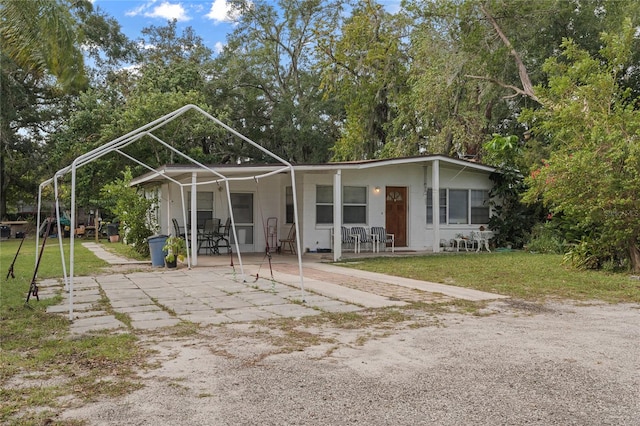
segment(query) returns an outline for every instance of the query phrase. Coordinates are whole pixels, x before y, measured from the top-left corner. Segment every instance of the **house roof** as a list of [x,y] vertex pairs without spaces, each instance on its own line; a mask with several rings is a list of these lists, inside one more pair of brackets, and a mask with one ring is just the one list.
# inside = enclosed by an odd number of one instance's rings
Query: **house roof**
[[[316,172],[344,170],[357,170],[388,166],[427,163],[431,163],[436,160],[456,168],[470,169],[486,173],[496,172],[496,168],[479,163],[450,157],[442,155],[428,155],[426,156],[419,156],[396,158],[323,163],[319,164],[297,164],[293,166],[296,172]],[[195,172],[199,174],[207,174],[211,171],[194,164],[166,164],[152,171],[132,179],[131,185],[136,185],[165,180],[164,176],[177,177]],[[267,173],[283,169],[283,164],[208,164],[207,167],[224,176]]]

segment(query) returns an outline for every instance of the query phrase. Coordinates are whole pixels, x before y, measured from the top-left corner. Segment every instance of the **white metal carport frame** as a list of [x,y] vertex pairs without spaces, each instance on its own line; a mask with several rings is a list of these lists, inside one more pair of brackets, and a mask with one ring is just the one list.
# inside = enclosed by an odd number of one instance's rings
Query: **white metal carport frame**
[[[52,178],[44,181],[39,185],[37,219],[39,228],[41,221],[42,190],[53,183],[58,236],[62,265],[65,290],[69,292],[69,320],[73,322],[74,259],[75,252],[74,248],[76,213],[76,173],[78,168],[90,163],[110,153],[115,152],[142,166],[159,176],[179,185],[181,193],[183,220],[186,225],[186,210],[184,200],[184,186],[191,185],[193,194],[197,192],[197,183],[183,184],[161,172],[157,171],[145,163],[123,152],[122,149],[143,138],[148,137],[202,169],[210,172],[216,178],[211,182],[224,182],[226,187],[227,200],[235,244],[241,270],[242,279],[245,279],[231,202],[229,182],[240,180],[257,180],[286,171],[290,172],[293,196],[297,252],[302,300],[305,300],[298,213],[295,173],[293,165],[220,121],[197,106],[189,104],[180,108],[78,157],[68,166],[57,171]],[[202,115],[229,132],[281,163],[283,167],[271,172],[245,177],[228,177],[205,165],[171,146],[156,136],[152,132],[161,128],[178,117],[192,110]],[[69,258],[69,273],[67,277],[66,265],[62,242],[63,236],[60,221],[60,208],[58,186],[58,179],[71,172],[71,224]],[[197,238],[196,219],[192,218],[191,223],[191,241],[189,246],[187,262],[190,269],[192,257],[197,259]],[[36,264],[39,254],[39,230],[36,236]],[[197,213],[192,209],[192,216]],[[192,197],[192,204],[196,198]]]

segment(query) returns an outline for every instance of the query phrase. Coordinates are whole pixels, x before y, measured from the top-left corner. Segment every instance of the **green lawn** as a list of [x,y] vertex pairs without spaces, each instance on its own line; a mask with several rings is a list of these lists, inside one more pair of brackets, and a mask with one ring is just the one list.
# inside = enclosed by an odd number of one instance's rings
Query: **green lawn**
[[[46,307],[59,302],[59,298],[38,301],[32,296],[28,306],[24,305],[34,271],[36,246],[35,239],[27,239],[22,247],[14,268],[15,278],[5,278],[21,240],[10,240],[0,241],[0,386],[0,424],[41,425],[61,409],[58,397],[71,394],[80,399],[91,400],[99,396],[121,394],[139,386],[134,373],[136,366],[144,362],[145,354],[135,343],[137,339],[133,334],[125,333],[114,335],[104,334],[71,338],[68,333],[68,320],[66,315],[46,314]],[[47,240],[38,272],[38,278],[62,278],[62,267],[58,239]],[[80,241],[75,242],[75,275],[85,275],[96,272],[108,265],[82,246]],[[65,240],[63,247],[68,258],[70,240]],[[28,411],[18,419],[14,415]],[[31,412],[29,407],[38,407]],[[22,384],[16,387],[16,380]]]
[[595,299],[613,303],[622,302],[631,302],[640,303],[640,281],[631,278],[629,274],[612,274],[596,271],[579,271],[562,266],[562,255],[533,254],[524,252],[507,252],[505,253],[468,253],[429,255],[410,257],[391,257],[351,260],[339,264],[348,267],[410,278],[471,288],[531,300],[538,300],[546,298],[561,298],[579,300],[590,300]]

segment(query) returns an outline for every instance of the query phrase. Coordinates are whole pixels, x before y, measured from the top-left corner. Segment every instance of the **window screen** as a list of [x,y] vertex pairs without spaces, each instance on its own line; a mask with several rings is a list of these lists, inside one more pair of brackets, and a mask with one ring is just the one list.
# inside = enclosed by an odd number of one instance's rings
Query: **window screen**
[[489,191],[485,190],[471,190],[471,224],[488,224],[489,220],[490,211],[489,202]]
[[449,224],[468,224],[468,190],[449,189]]
[[367,221],[367,187],[344,186],[343,191],[343,220],[345,224],[365,224]]
[[333,187],[331,186],[318,185],[316,188],[316,224],[333,224]]

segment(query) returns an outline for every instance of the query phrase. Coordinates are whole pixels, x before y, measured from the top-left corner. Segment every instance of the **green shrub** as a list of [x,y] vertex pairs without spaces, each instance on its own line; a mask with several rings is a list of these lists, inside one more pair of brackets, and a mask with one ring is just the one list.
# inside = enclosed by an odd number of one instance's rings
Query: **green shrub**
[[554,226],[549,222],[546,223],[540,223],[533,227],[530,240],[527,245],[527,250],[531,252],[550,254],[560,254],[564,253],[565,245],[561,237]]
[[127,168],[123,173],[123,178],[115,181],[104,186],[101,191],[103,201],[120,220],[120,233],[125,243],[130,245],[139,253],[145,256],[149,256],[149,250],[147,238],[155,233],[157,226],[154,212],[157,202],[155,197],[149,198],[142,194],[135,187],[129,186],[132,179],[131,169]]
[[599,240],[586,236],[579,241],[571,246],[564,256],[563,263],[569,264],[577,269],[600,269],[609,272],[618,272],[630,270],[630,263],[624,252],[604,243],[602,239]]

